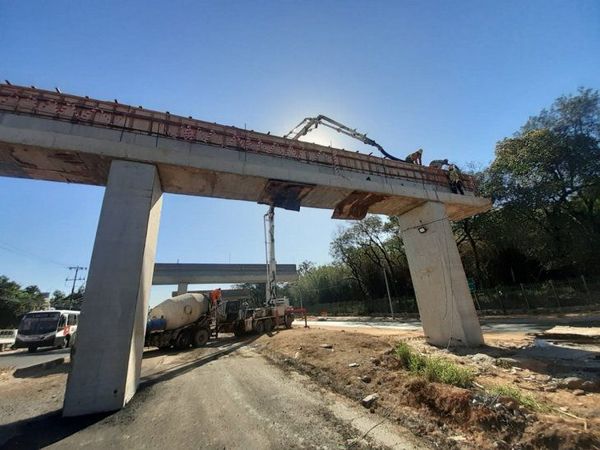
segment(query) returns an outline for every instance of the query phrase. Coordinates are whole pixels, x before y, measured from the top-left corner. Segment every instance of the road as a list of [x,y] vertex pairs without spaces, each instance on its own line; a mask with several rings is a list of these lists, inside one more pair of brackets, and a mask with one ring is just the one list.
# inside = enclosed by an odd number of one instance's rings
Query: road
[[[556,325],[593,326],[600,322],[600,315],[595,314],[582,316],[572,315],[521,316],[513,317],[485,317],[479,318],[483,333],[540,333]],[[325,320],[308,320],[307,324],[311,327],[336,328],[349,328],[366,329],[370,328],[393,331],[422,331],[422,326],[420,321],[416,319],[402,319],[351,317],[332,317]],[[294,322],[294,326],[304,326],[304,320],[298,320]]]
[[11,368],[19,369],[42,363],[63,357],[67,357],[69,355],[70,349],[66,348],[67,349],[59,349],[39,350],[35,353],[30,353],[26,350],[27,349],[0,353],[0,368]]
[[146,378],[134,399],[122,410],[112,414],[62,420],[59,409],[33,418],[0,426],[0,445],[9,448],[34,448],[47,447],[57,449],[82,447],[102,449],[109,448],[201,448],[216,449],[347,448],[375,448],[379,447],[416,449],[428,448],[409,432],[370,413],[356,403],[323,390],[301,375],[282,371],[254,351],[250,343],[247,347],[229,346],[235,351],[225,354],[221,349],[219,359],[190,360],[186,365],[180,356],[178,363],[169,365],[169,370],[160,372],[153,371],[154,376]]

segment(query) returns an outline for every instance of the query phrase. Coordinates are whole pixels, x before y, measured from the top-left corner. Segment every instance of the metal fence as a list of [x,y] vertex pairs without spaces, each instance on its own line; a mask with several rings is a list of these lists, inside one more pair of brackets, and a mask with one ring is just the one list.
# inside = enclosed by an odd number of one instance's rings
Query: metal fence
[[[538,310],[553,310],[558,311],[576,308],[585,309],[586,307],[595,308],[600,307],[600,279],[589,279],[582,276],[565,280],[553,280],[537,283],[502,286],[491,289],[482,289],[473,291],[472,296],[476,308],[480,313],[491,314],[510,314],[528,312]],[[305,306],[310,314],[345,315],[390,315],[390,302],[386,297],[377,299],[366,299],[362,301],[343,301],[310,305]],[[394,313],[409,314],[418,313],[415,297],[392,297],[391,302]]]

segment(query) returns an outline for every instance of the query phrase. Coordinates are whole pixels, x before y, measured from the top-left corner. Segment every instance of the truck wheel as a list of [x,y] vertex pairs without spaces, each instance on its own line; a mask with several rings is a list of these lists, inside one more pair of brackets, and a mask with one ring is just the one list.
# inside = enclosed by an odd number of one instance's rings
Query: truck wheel
[[176,340],[176,348],[180,349],[184,349],[188,347],[190,343],[189,334],[185,331],[179,334]]
[[192,342],[195,348],[196,347],[200,347],[206,345],[209,339],[209,334],[207,330],[203,328],[199,328],[201,329],[197,329],[193,335],[193,339]]
[[285,318],[285,325],[286,329],[290,329],[292,327],[293,317],[290,315],[286,315]]
[[257,321],[255,325],[254,325],[256,333],[259,334],[263,334],[264,330],[264,324],[262,320],[258,321]]
[[264,330],[266,333],[270,333],[272,331],[273,327],[273,323],[271,319],[265,319],[264,322]]
[[242,321],[235,326],[233,331],[235,336],[238,337],[240,337],[244,335],[245,333],[245,329],[244,324]]

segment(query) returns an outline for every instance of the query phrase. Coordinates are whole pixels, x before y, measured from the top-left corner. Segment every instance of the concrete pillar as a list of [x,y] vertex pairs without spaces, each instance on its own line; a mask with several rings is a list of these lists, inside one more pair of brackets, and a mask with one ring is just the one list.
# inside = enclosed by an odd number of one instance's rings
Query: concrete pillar
[[457,247],[445,209],[444,203],[428,202],[413,209],[399,217],[403,240],[419,311],[427,342],[437,346],[476,346],[484,343],[480,326]]
[[111,165],[97,231],[77,334],[76,351],[66,390],[63,411],[63,416],[73,416],[121,409],[134,394],[138,385],[141,367],[148,302],[152,279],[162,200],[162,193],[158,173],[154,165],[114,160]]
[[177,295],[179,295],[187,293],[188,289],[188,283],[179,283],[177,289]]

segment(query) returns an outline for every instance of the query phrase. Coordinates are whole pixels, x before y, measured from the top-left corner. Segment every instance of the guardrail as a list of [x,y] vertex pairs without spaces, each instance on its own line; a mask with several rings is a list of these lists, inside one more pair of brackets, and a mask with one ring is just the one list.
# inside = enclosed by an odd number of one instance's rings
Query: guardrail
[[[335,172],[341,169],[379,176],[403,179],[424,184],[448,186],[447,172],[439,169],[411,164],[290,139],[238,128],[170,114],[122,104],[38,89],[5,84],[0,84],[0,110],[101,127],[114,128],[144,134],[207,144],[221,147],[297,160],[305,163],[331,166]],[[474,191],[475,187],[473,176],[462,175],[465,190]]]
[[0,329],[0,352],[10,348],[14,344],[16,337],[17,333],[17,329]]

